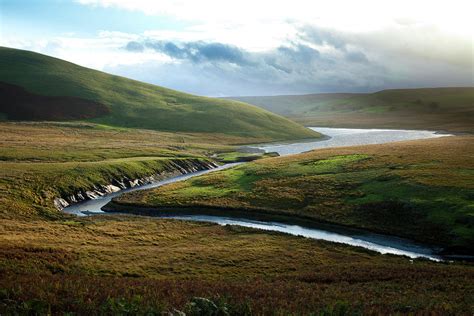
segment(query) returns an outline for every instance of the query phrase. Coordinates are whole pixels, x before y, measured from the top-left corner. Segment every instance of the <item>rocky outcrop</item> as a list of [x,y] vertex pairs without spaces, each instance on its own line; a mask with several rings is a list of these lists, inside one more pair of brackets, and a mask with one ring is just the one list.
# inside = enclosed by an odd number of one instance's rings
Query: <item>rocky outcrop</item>
[[87,200],[92,200],[111,193],[144,185],[160,181],[175,176],[186,174],[203,170],[210,170],[218,167],[218,164],[211,161],[207,161],[198,159],[177,159],[175,160],[171,160],[167,166],[160,172],[139,178],[133,179],[126,177],[115,179],[111,179],[109,184],[103,185],[94,185],[93,187],[86,190],[81,190],[71,194],[58,197],[54,199],[54,205],[59,211],[70,205]]

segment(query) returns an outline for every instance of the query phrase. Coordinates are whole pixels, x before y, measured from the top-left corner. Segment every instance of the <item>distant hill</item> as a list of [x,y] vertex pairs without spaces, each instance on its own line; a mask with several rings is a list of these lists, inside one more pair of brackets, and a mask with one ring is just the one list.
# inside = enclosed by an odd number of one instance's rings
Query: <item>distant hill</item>
[[152,129],[165,131],[219,133],[242,136],[265,138],[269,140],[281,140],[318,137],[319,134],[287,119],[256,107],[241,102],[196,96],[82,67],[59,59],[28,51],[0,47],[0,111],[6,119],[23,120],[82,120],[115,126]]
[[305,125],[322,126],[368,127],[444,129],[454,131],[474,132],[474,87],[460,87],[458,88],[432,88],[384,90],[379,92],[367,94],[336,93],[332,94],[288,95],[276,96],[235,97],[229,98],[250,103],[278,114],[283,115]]

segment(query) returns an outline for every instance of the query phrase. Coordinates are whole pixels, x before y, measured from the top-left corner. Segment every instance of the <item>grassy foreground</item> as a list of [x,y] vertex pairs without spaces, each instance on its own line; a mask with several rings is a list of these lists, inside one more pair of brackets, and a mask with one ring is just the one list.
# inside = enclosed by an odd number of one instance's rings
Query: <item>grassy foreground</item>
[[417,314],[425,313],[443,315],[470,315],[474,307],[473,267],[457,264],[443,264],[392,256],[383,256],[357,248],[304,238],[237,227],[223,227],[212,224],[146,218],[101,216],[94,218],[49,221],[39,220],[1,220],[0,225],[0,314],[5,315],[12,313],[62,314],[67,311],[77,314],[127,314],[157,315],[175,308],[196,316],[215,309],[209,306],[199,310],[193,302],[193,297],[204,297],[212,300],[220,312],[208,315],[259,315],[263,314],[278,315],[298,314],[335,315],[412,313]]
[[438,88],[385,90],[370,94],[338,93],[299,95],[242,97],[231,98],[256,105],[273,112],[288,117],[302,124],[309,126],[347,127],[360,128],[393,128],[443,130],[458,132],[474,132],[474,87],[461,87],[459,88]]
[[202,212],[206,209],[218,209],[224,214],[232,214],[232,210],[242,210],[250,214],[288,215],[291,219],[299,218],[344,225],[411,238],[419,241],[446,247],[448,252],[474,253],[474,210],[473,206],[474,188],[474,136],[464,136],[366,146],[316,150],[309,153],[284,157],[265,159],[151,190],[125,194],[113,201],[120,206],[132,205],[155,208],[158,213],[160,208],[191,209]]
[[[10,98],[11,102],[0,103],[0,112],[6,113],[7,117],[13,119],[34,120],[33,113],[37,113],[37,120],[53,120],[60,121],[87,118],[88,121],[115,126],[140,128],[174,132],[222,133],[236,136],[253,138],[257,137],[276,140],[310,138],[319,137],[318,133],[312,131],[292,121],[257,107],[241,102],[196,96],[86,68],[58,59],[32,52],[0,47],[0,82],[18,86],[10,89],[6,86],[0,90],[2,97],[6,98],[12,94],[11,89],[19,90]],[[21,89],[25,89],[23,93],[26,101],[21,103],[19,97]],[[86,106],[91,109],[85,113],[75,113]],[[67,107],[71,102],[77,102],[77,106]],[[96,117],[90,118],[91,113],[98,113]],[[60,96],[69,98],[61,101]]]

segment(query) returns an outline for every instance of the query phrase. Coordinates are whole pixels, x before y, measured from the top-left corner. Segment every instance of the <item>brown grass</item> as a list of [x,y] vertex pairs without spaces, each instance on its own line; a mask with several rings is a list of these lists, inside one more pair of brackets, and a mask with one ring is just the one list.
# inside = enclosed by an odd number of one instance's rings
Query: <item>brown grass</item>
[[103,216],[69,221],[1,221],[0,226],[0,285],[2,289],[0,301],[20,309],[22,302],[45,306],[55,314],[67,311],[85,313],[104,308],[110,308],[110,298],[132,302],[139,296],[141,306],[163,310],[181,308],[196,295],[224,301],[230,306],[241,311],[250,308],[254,314],[292,313],[305,314],[342,304],[344,308],[367,313],[423,312],[469,314],[473,307],[473,267],[454,264],[440,264],[397,257],[380,255],[357,248],[325,242],[237,227],[223,227],[212,224],[143,218]]

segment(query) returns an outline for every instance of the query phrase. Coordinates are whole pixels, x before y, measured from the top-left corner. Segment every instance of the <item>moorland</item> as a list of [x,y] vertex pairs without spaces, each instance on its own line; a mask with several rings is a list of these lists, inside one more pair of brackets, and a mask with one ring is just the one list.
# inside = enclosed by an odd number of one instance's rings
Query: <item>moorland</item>
[[[294,314],[338,315],[357,314],[410,314],[471,315],[474,308],[473,265],[466,262],[438,262],[376,253],[362,248],[247,228],[127,215],[107,215],[79,217],[66,214],[55,207],[53,198],[107,184],[117,178],[137,178],[153,174],[172,175],[176,163],[186,161],[210,161],[219,163],[264,158],[238,167],[152,190],[122,196],[115,204],[152,207],[157,213],[164,204],[168,208],[196,207],[228,212],[238,208],[252,214],[263,212],[279,218],[297,217],[316,222],[324,221],[391,234],[445,247],[448,251],[472,253],[472,174],[473,156],[472,139],[469,135],[391,144],[321,150],[289,157],[261,157],[253,153],[240,153],[237,148],[242,144],[309,138],[321,136],[287,119],[239,102],[199,97],[95,71],[42,55],[2,47],[0,52],[2,91],[0,134],[0,314],[93,314],[150,315],[183,311],[191,315],[207,313],[211,315]],[[69,101],[90,110],[85,112],[66,105]],[[409,128],[424,128],[411,120]],[[466,124],[466,118],[458,119],[453,124]]]

